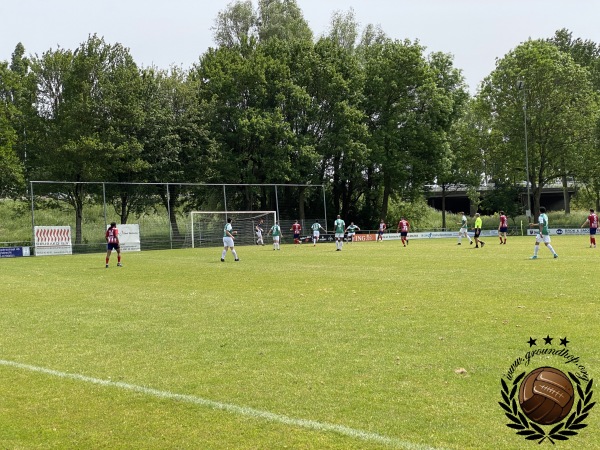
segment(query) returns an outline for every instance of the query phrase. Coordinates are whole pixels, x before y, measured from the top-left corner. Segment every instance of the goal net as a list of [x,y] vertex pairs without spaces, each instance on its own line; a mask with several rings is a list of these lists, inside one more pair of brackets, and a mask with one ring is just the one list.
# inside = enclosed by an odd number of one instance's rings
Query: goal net
[[255,245],[257,240],[256,227],[262,221],[263,237],[267,233],[276,220],[276,211],[270,211],[193,211],[190,213],[191,225],[191,244],[192,248],[214,246],[222,246],[224,228],[228,218],[232,218],[232,224],[233,230],[237,232],[235,236],[235,245]]

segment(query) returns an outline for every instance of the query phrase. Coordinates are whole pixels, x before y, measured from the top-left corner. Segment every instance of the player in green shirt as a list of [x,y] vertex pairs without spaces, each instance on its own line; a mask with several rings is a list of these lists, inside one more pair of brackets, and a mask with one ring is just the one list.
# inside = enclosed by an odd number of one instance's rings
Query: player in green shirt
[[235,262],[240,260],[235,250],[234,245],[234,236],[237,232],[233,230],[231,222],[233,218],[229,217],[224,227],[223,232],[223,240],[224,248],[222,252],[221,258],[221,262],[224,262],[227,250],[230,249],[234,257]]
[[348,239],[348,243],[352,243],[353,239],[353,237],[356,233],[356,231],[360,231],[360,227],[359,227],[352,222],[351,223],[346,229]]
[[342,220],[340,215],[337,215],[337,218],[334,223],[334,229],[336,245],[336,251],[341,251],[343,246],[343,241],[345,229],[345,224],[344,220]]
[[277,221],[276,221],[274,225],[272,226],[267,235],[272,235],[273,237],[273,250],[280,250],[280,239],[282,235],[280,226],[279,225]]
[[557,254],[550,243],[551,241],[549,234],[548,217],[546,214],[546,207],[539,207],[540,214],[538,218],[538,223],[533,223],[528,226],[539,226],[539,234],[536,235],[536,242],[534,248],[534,255],[529,259],[537,259],[539,248],[540,242],[544,242],[545,246],[552,252],[554,258],[558,258]]
[[320,230],[326,231],[325,229],[321,227],[318,220],[317,220],[312,224],[311,228],[313,232],[313,246],[315,246],[319,239],[320,235]]
[[479,244],[481,244],[481,249],[486,244],[478,238],[480,237],[482,225],[482,220],[479,213],[476,213],[475,216],[474,232],[475,248],[479,248]]
[[461,222],[457,222],[461,225],[458,236],[458,241],[457,245],[461,245],[462,237],[466,237],[469,241],[470,246],[473,242],[468,234],[468,225],[467,218],[464,212],[460,211],[461,212],[457,213],[461,215]]

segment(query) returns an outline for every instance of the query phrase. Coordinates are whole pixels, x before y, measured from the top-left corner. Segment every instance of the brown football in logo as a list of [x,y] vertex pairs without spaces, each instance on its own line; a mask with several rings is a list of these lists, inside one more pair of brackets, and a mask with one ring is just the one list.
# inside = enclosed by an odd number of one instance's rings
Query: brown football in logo
[[568,415],[572,407],[574,399],[574,391],[571,382],[567,376],[559,370],[549,367],[542,367],[530,372],[522,382],[519,393],[519,401],[521,408],[526,416],[531,420],[542,425],[549,425],[560,421]]

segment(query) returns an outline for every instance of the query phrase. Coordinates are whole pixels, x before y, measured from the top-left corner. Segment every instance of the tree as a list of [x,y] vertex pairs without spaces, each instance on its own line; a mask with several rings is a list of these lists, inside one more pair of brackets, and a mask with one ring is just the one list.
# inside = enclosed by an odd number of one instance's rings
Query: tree
[[352,50],[341,45],[333,38],[321,38],[315,46],[315,60],[309,72],[311,80],[306,83],[312,106],[310,119],[309,132],[313,139],[315,148],[320,157],[317,171],[319,180],[330,180],[332,192],[331,198],[333,209],[346,217],[352,218],[358,216],[367,188],[363,170],[368,161],[367,138],[367,131],[364,114],[361,109],[363,95],[364,79],[359,60]]
[[218,159],[203,123],[209,120],[202,116],[199,101],[199,81],[179,68],[174,67],[168,72],[152,68],[144,69],[142,86],[144,99],[143,106],[145,112],[143,130],[139,137],[143,146],[142,157],[149,168],[144,173],[147,181],[156,183],[174,183],[168,187],[163,184],[159,184],[157,192],[169,214],[169,219],[173,240],[181,239],[176,217],[177,212],[187,202],[194,202],[193,198],[180,195],[182,191],[182,183],[190,183],[206,181],[213,169],[209,161]]
[[139,159],[140,146],[135,137],[140,118],[139,100],[136,102],[137,68],[127,50],[119,44],[107,45],[103,39],[92,35],[73,52],[60,49],[47,52],[31,61],[37,84],[36,107],[40,119],[38,139],[35,143],[32,159],[36,175],[41,179],[66,180],[74,183],[68,188],[67,197],[74,209],[76,226],[75,243],[80,244],[82,239],[81,230],[84,204],[91,187],[86,187],[85,182],[105,180],[124,172],[134,169]]
[[472,155],[476,152],[476,146],[472,138],[471,129],[463,119],[468,111],[468,104],[469,96],[462,72],[454,67],[451,55],[435,51],[428,56],[428,62],[433,74],[434,79],[440,95],[446,98],[450,103],[450,109],[444,110],[437,120],[440,120],[438,133],[443,146],[446,140],[445,150],[441,153],[442,158],[437,166],[436,182],[442,189],[442,228],[446,228],[446,213],[445,202],[447,189],[453,185],[473,185],[474,180],[478,178],[475,169],[478,159]]
[[348,51],[353,51],[357,42],[359,34],[358,30],[359,26],[355,16],[354,10],[351,8],[348,12],[336,11],[332,14],[329,30],[327,34],[329,38],[338,44],[342,48]]
[[[524,159],[525,137],[523,119],[525,106],[529,165],[529,179],[534,197],[534,209],[539,210],[542,189],[548,183],[575,175],[581,168],[582,161],[586,159],[593,147],[595,126],[597,119],[597,99],[588,72],[555,46],[545,41],[529,40],[519,46],[497,62],[495,71],[483,81],[479,95],[480,111],[489,125],[488,132],[493,140],[492,145],[484,151],[496,168],[502,165],[512,168],[522,166]],[[492,175],[501,182],[510,181],[508,172],[499,170]],[[518,81],[524,81],[524,89],[520,91],[516,88]]]
[[[600,94],[600,45],[590,40],[584,40],[580,38],[574,39],[572,33],[565,29],[560,29],[548,41],[556,46],[561,51],[571,56],[575,62],[588,71],[596,94]],[[597,164],[589,163],[593,160],[596,160],[600,154],[600,119],[596,126],[596,137],[592,155],[590,155],[590,160],[584,161],[581,168],[577,173],[575,179],[583,183],[583,189],[591,196],[596,208],[600,208],[600,169]],[[567,199],[568,197],[566,176],[563,175],[563,181],[566,210],[568,204]]]
[[212,29],[213,31],[213,38],[218,47],[234,47],[243,45],[258,37],[256,32],[257,22],[257,17],[251,0],[239,0],[229,3],[227,8],[219,12],[215,20],[215,24]]
[[16,194],[20,192],[24,184],[23,171],[23,167],[15,149],[17,140],[17,133],[13,126],[16,121],[18,110],[14,105],[12,93],[16,90],[17,79],[9,69],[7,63],[0,61],[0,195],[5,196],[11,194]]
[[276,39],[284,41],[312,41],[312,32],[295,0],[259,0],[257,10],[254,9],[252,1],[248,0],[235,0],[228,4],[226,8],[218,13],[214,26],[212,27],[214,40],[218,47],[238,48],[243,52],[248,46],[252,48],[255,42],[266,42],[272,39]]
[[473,102],[469,101],[463,106],[462,115],[453,122],[448,133],[449,151],[444,161],[440,164],[438,173],[436,177],[436,184],[442,188],[442,227],[446,229],[446,212],[445,201],[448,191],[463,188],[474,190],[480,186],[484,169],[481,153],[482,144],[480,140],[482,126],[476,122],[476,118],[473,112]]
[[258,0],[258,12],[257,29],[260,42],[265,42],[274,38],[284,41],[290,41],[294,40],[305,41],[312,41],[313,35],[311,30],[303,16],[301,9],[298,6],[296,0]]
[[[364,61],[365,83],[363,108],[366,114],[369,137],[367,144],[371,152],[371,162],[367,170],[371,192],[371,219],[376,211],[385,219],[390,196],[397,195],[404,199],[421,194],[423,184],[431,183],[448,150],[446,134],[452,121],[454,104],[452,96],[439,78],[442,72],[428,63],[423,56],[423,47],[416,43],[385,40],[380,44],[376,39],[373,44],[360,47],[359,52]],[[379,198],[379,206],[373,203]]]

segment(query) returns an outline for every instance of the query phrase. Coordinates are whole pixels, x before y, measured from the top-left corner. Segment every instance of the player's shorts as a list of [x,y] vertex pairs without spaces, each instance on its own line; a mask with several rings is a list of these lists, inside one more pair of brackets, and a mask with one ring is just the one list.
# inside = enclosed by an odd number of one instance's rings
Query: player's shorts
[[383,236],[384,232],[383,230],[379,230],[378,232],[379,236]]
[[320,231],[313,231],[313,237],[318,239],[320,236]]
[[595,235],[597,231],[597,228],[590,228],[590,235]]
[[477,228],[474,231],[474,237],[479,237],[481,233],[481,229]]
[[118,250],[120,249],[119,244],[117,243],[108,243],[107,246],[107,251]]
[[543,242],[546,244],[550,243],[551,241],[550,236],[548,235],[543,235],[540,233],[539,232],[536,236],[536,243],[540,243]]
[[343,239],[344,235],[343,231],[342,233],[335,233],[335,238],[338,239]]
[[298,233],[294,233],[293,236],[294,239],[298,239],[300,238],[300,234]]
[[354,232],[351,232],[347,233],[347,235],[348,239],[352,239],[352,238],[355,234]]
[[262,236],[262,231],[257,231],[256,234],[258,238],[261,238]]
[[234,240],[232,237],[226,236],[228,237],[223,237],[223,241],[224,247],[228,247],[233,248],[234,246]]
[[408,233],[409,232],[402,232],[400,233],[401,237],[407,237]]
[[464,235],[466,235],[468,230],[467,228],[460,228],[459,233],[459,234]]
[[280,236],[273,236],[273,242],[275,243],[279,243],[280,241]]
[[499,230],[500,233],[504,233],[508,232],[508,227],[500,227]]

